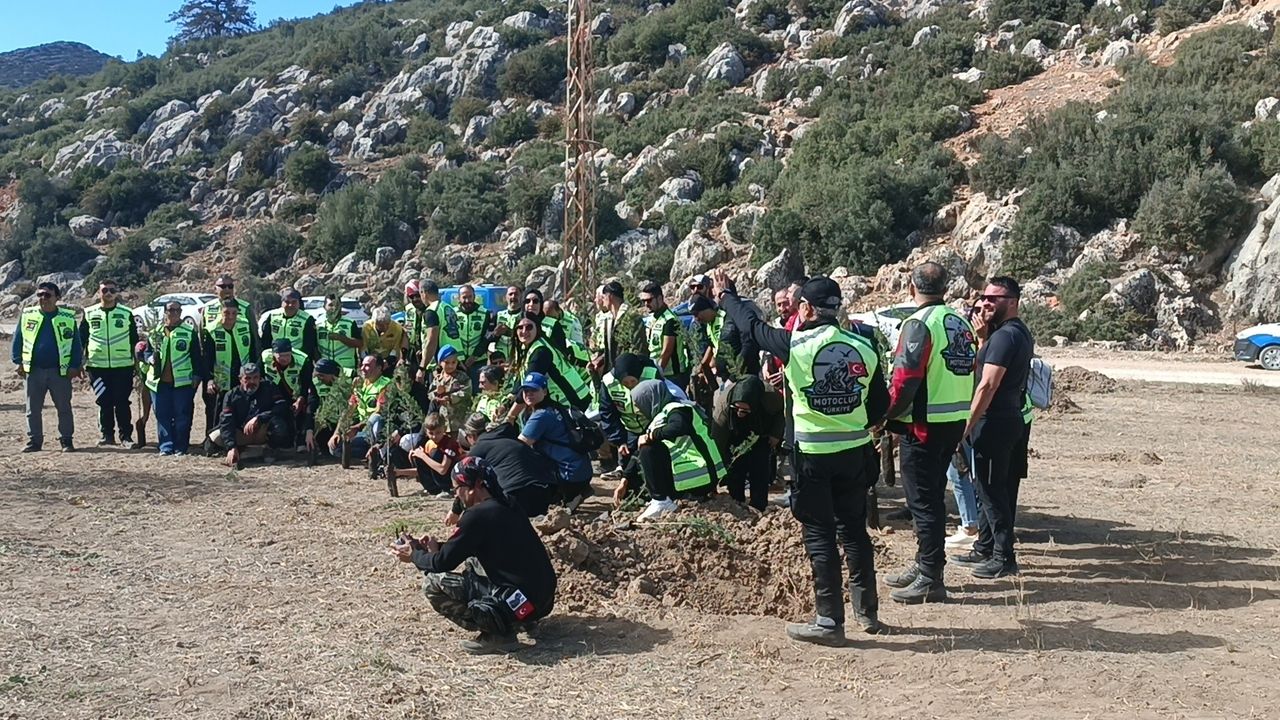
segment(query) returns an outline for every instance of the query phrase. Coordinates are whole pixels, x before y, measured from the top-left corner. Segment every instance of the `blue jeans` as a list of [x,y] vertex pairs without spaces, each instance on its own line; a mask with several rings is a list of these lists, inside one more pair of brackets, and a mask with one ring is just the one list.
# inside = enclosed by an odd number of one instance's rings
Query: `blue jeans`
[[972,448],[966,444],[962,444],[958,451],[965,453],[968,459],[970,471],[962,475],[952,463],[948,468],[947,477],[951,482],[954,497],[960,517],[962,527],[970,529],[978,528],[978,511],[975,491],[972,480],[973,456]]
[[188,452],[194,407],[194,386],[175,388],[171,383],[159,383],[156,390],[151,393],[153,408],[157,421],[159,451],[163,454],[184,453]]
[[[369,417],[364,428],[349,441],[350,457],[354,459],[364,459],[368,454],[372,446],[378,442],[382,436],[383,419],[376,413]],[[341,456],[341,448],[335,448],[332,453],[336,458]]]

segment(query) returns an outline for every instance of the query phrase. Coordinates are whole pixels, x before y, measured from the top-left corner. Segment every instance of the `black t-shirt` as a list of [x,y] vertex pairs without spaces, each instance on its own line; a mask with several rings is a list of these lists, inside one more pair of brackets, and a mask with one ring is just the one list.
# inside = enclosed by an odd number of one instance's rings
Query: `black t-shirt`
[[520,589],[534,605],[536,613],[545,613],[553,604],[557,579],[546,550],[529,520],[519,512],[493,499],[478,503],[464,512],[452,537],[435,554],[419,548],[413,552],[412,561],[423,572],[449,572],[460,566],[470,557],[475,557],[480,563],[488,577],[496,584]]
[[1029,365],[1034,352],[1034,341],[1028,328],[1019,318],[1013,318],[1000,325],[980,349],[977,355],[976,378],[981,379],[984,366],[988,363],[1004,367],[1006,371],[986,412],[986,418],[996,420],[1021,418],[1024,394],[1029,372]]
[[555,482],[554,469],[544,456],[517,439],[512,426],[505,425],[497,429],[480,435],[470,450],[469,455],[482,458],[494,469],[503,492],[514,492],[533,485],[549,486]]

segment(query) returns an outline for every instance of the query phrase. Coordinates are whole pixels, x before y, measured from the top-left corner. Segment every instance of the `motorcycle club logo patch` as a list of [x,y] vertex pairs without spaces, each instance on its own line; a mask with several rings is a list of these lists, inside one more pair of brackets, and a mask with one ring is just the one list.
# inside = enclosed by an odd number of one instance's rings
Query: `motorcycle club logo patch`
[[811,374],[815,382],[802,389],[810,408],[824,415],[833,416],[846,414],[861,406],[863,387],[859,379],[868,377],[869,372],[858,350],[848,343],[836,342],[827,345],[820,349],[813,362]]

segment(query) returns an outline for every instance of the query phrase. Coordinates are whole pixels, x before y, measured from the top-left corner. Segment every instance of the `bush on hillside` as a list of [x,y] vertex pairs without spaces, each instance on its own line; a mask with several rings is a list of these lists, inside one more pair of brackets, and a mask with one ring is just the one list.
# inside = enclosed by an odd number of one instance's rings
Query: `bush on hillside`
[[1156,29],[1159,34],[1168,34],[1186,27],[1209,20],[1222,8],[1222,0],[1168,0],[1156,10]]
[[1082,0],[993,0],[989,7],[987,15],[991,27],[996,27],[1006,21],[1019,19],[1027,23],[1039,20],[1047,20],[1061,22],[1070,25],[1083,23],[1089,8],[1093,3]]
[[566,75],[566,51],[564,42],[550,45],[539,45],[515,54],[507,62],[498,78],[498,88],[503,96],[522,96],[545,100],[551,100],[556,94]]
[[117,169],[90,187],[81,200],[81,207],[87,212],[98,217],[106,217],[108,213],[114,213],[114,220],[117,225],[136,225],[142,223],[150,212],[162,204],[177,201],[186,196],[190,180],[182,173],[171,168],[160,171],[154,171],[131,166]]
[[1215,250],[1238,234],[1249,216],[1250,204],[1243,191],[1221,166],[1202,171],[1196,170],[1181,178],[1157,181],[1143,197],[1134,219],[1134,229],[1158,247],[1177,252],[1206,253]]
[[536,129],[529,115],[523,110],[516,110],[500,116],[496,119],[490,131],[487,142],[491,147],[502,147],[511,146],[536,137]]
[[337,169],[324,149],[315,145],[304,144],[291,154],[285,164],[285,179],[292,188],[300,192],[321,192],[333,178]]
[[470,96],[464,96],[456,99],[451,104],[448,116],[449,122],[464,128],[472,118],[487,112],[489,104],[482,99]]
[[550,203],[552,191],[557,181],[543,173],[526,172],[512,174],[507,181],[505,192],[507,199],[507,209],[509,218],[515,226],[538,227],[541,223],[545,212]]
[[317,211],[310,235],[303,245],[304,252],[308,257],[332,264],[353,251],[362,259],[372,259],[377,247],[390,246],[400,251],[407,249],[416,241],[420,225],[418,198],[421,186],[415,175],[402,167],[393,169],[384,174],[376,184],[358,183],[347,186],[325,197]]
[[97,286],[103,279],[112,278],[125,287],[139,287],[148,283],[154,270],[154,261],[149,246],[151,238],[142,233],[135,233],[111,244],[106,260],[98,264],[85,281],[86,287]]
[[73,236],[68,228],[61,226],[48,226],[37,229],[33,242],[24,249],[21,254],[23,267],[27,276],[33,278],[43,274],[66,271],[73,271],[81,265],[98,254],[82,240]]
[[645,253],[633,267],[630,272],[631,277],[638,283],[648,280],[664,284],[671,280],[671,270],[674,264],[674,250],[669,248],[661,248],[651,252]]
[[427,177],[427,186],[421,197],[421,207],[425,215],[430,218],[426,232],[430,240],[437,245],[449,243],[465,243],[479,241],[489,235],[506,214],[504,198],[498,191],[500,187],[494,166],[488,163],[469,163],[459,168],[438,171]]
[[247,243],[243,246],[239,259],[239,268],[242,276],[264,276],[276,271],[288,264],[293,254],[302,244],[302,237],[294,230],[280,223],[274,222],[259,226],[253,230]]

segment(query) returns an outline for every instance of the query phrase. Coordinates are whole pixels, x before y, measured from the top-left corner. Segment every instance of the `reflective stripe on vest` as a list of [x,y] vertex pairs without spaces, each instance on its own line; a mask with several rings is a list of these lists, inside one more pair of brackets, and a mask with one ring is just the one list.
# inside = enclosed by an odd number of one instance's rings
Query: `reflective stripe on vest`
[[88,343],[85,351],[87,356],[86,367],[107,369],[131,367],[134,363],[132,343],[130,343],[130,331],[134,323],[132,312],[128,307],[118,305],[106,311],[98,304],[85,309],[84,317],[88,328]]
[[669,307],[665,307],[661,312],[656,315],[652,316],[647,332],[648,346],[650,358],[656,363],[660,361],[662,354],[664,340],[663,327],[669,320],[675,320],[677,327],[675,350],[669,363],[660,368],[664,375],[672,376],[681,374],[685,368],[686,354],[686,349],[680,320]]
[[714,354],[718,354],[721,341],[721,334],[726,314],[723,309],[717,309],[714,318],[706,327],[709,342],[712,348]]
[[[609,372],[602,379],[602,383],[618,412],[620,424],[628,431],[637,435],[646,432],[648,425],[648,421],[635,406],[629,391]],[[655,366],[646,366],[641,370],[640,381],[657,379],[659,374]]]
[[569,406],[589,397],[589,390],[587,384],[577,369],[557,350],[543,338],[539,337],[529,348],[529,357],[539,347],[544,347],[551,355],[556,372],[549,377],[549,394],[554,401],[560,404]]
[[352,375],[358,364],[357,359],[357,349],[346,345],[335,338],[339,336],[357,339],[363,337],[357,331],[354,321],[342,317],[333,323],[332,328],[337,332],[331,333],[330,321],[327,315],[317,322],[317,335],[320,358],[333,360],[343,369],[348,376]]
[[911,318],[922,322],[929,331],[931,342],[931,353],[927,360],[925,384],[927,392],[927,422],[934,423],[966,421],[969,417],[974,388],[974,369],[976,358],[976,345],[972,327],[964,317],[945,305],[933,305],[918,310]]
[[[59,373],[66,376],[70,367],[74,338],[77,331],[74,311],[67,308],[59,307],[50,322],[59,356]],[[22,367],[27,373],[31,370],[36,340],[44,321],[44,314],[37,305],[24,309],[20,317],[23,339],[21,354]]]
[[[287,385],[290,395],[297,397],[301,376],[304,365],[308,360],[308,356],[297,349],[291,351],[293,360],[289,366],[284,369],[284,385]],[[261,353],[262,370],[264,377],[277,385],[281,385],[281,374],[275,363],[274,352],[268,348]]]
[[310,315],[300,311],[291,318],[287,317],[281,312],[271,316],[269,323],[273,340],[284,338],[289,340],[295,350],[302,348],[305,327]]
[[481,307],[477,307],[477,309],[469,313],[459,309],[456,314],[458,322],[460,359],[466,359],[483,356],[485,349],[480,346],[480,340],[483,336],[483,332],[489,316],[488,311]]
[[230,388],[236,380],[232,375],[233,345],[236,355],[242,364],[251,361],[250,353],[251,337],[249,325],[237,322],[229,332],[220,324],[207,331],[214,344],[214,365],[211,372],[215,383],[222,389]]
[[476,412],[484,414],[489,421],[496,421],[496,415],[503,401],[502,395],[490,395],[482,393],[477,401]]
[[[196,346],[195,334],[189,325],[182,323],[171,329],[159,328],[151,333],[153,349],[156,355],[150,367],[147,382],[148,388],[155,392],[159,386],[165,364],[171,364],[173,380],[172,387],[177,388],[187,387],[194,384],[194,368],[192,354]],[[161,338],[160,344],[156,347],[154,340],[157,336]]]
[[825,325],[810,330],[793,332],[791,336],[790,357],[783,369],[789,385],[794,389],[792,408],[797,446],[803,453],[828,454],[862,446],[870,442],[865,400],[871,380],[878,366],[878,358],[873,346],[864,338],[834,325]]
[[377,410],[378,398],[385,388],[391,384],[393,378],[383,375],[371,383],[367,381],[362,381],[354,392],[356,401],[355,416],[356,422],[366,422]]
[[718,447],[712,439],[708,424],[701,408],[691,403],[676,401],[665,406],[650,425],[650,429],[660,428],[665,424],[670,413],[678,408],[689,408],[693,421],[694,436],[682,436],[674,440],[662,440],[670,452],[675,490],[683,492],[717,484],[725,474],[724,462]]
[[508,360],[512,359],[512,338],[514,334],[514,330],[517,320],[524,313],[521,311],[502,310],[497,313],[497,323],[508,328],[509,332],[498,340],[497,345],[497,350],[501,351]]

